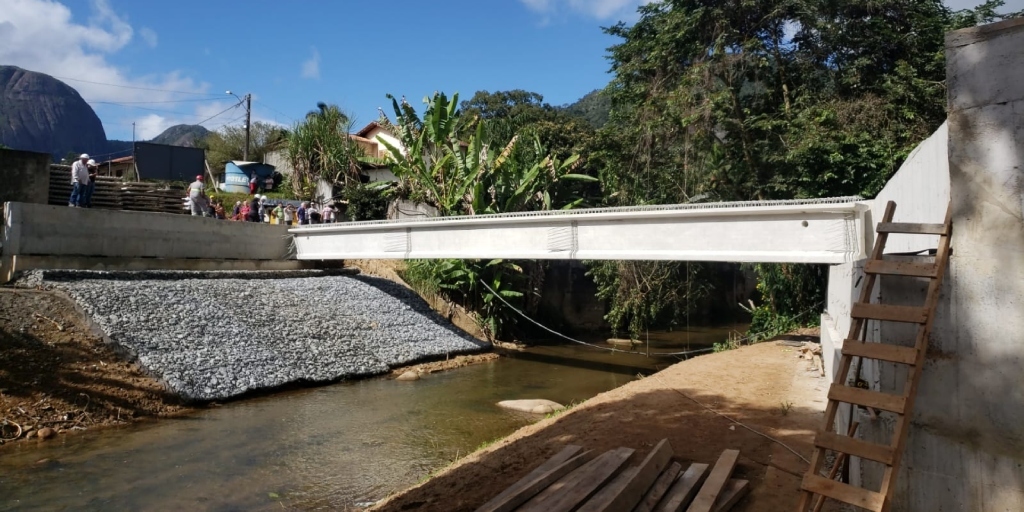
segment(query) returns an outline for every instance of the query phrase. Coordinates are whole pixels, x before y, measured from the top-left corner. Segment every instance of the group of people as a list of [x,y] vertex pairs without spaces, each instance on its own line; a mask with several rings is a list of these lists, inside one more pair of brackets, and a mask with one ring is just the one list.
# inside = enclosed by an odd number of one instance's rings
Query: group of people
[[265,195],[255,194],[251,200],[245,201],[236,201],[230,220],[290,225],[303,225],[329,223],[336,222],[339,213],[335,208],[328,204],[320,208],[313,206],[308,202],[302,202],[297,208],[295,205],[282,202],[270,202]]
[[69,206],[74,207],[91,208],[92,196],[95,189],[95,182],[98,166],[96,162],[90,158],[88,154],[81,154],[78,160],[73,163],[71,167],[71,175],[72,191],[69,200]]
[[198,175],[188,188],[188,198],[192,215],[239,221],[271,223],[271,224],[302,225],[332,223],[338,220],[341,212],[329,203],[318,208],[307,201],[301,203],[298,207],[279,201],[275,203],[270,202],[266,195],[254,194],[251,199],[244,201],[236,201],[232,213],[228,216],[222,202],[213,197],[206,197],[203,175]]

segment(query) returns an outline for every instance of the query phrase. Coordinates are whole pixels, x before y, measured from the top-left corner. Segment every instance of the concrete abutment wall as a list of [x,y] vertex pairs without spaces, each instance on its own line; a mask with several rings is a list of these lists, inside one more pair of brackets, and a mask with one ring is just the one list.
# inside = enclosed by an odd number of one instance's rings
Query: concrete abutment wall
[[295,261],[287,226],[256,223],[232,222],[208,218],[157,213],[85,209],[16,202],[4,203],[4,225],[0,258],[0,282],[10,281],[16,271],[38,269],[149,270],[289,270],[312,267],[316,263]]
[[[953,32],[946,39],[949,122],[919,147],[878,198],[871,211],[880,216],[888,199],[897,201],[896,222],[942,222],[948,203],[953,219],[952,254],[939,304],[893,504],[893,511],[1024,511],[1024,364],[1024,160],[1024,22],[1024,18]],[[829,313],[823,316],[823,348],[837,356],[849,327],[849,307],[862,281],[858,263],[834,266],[830,275]],[[883,277],[872,297],[890,304],[921,305],[927,281],[898,277]],[[896,364],[865,364],[861,375],[873,389],[902,394],[907,369]],[[869,322],[869,339],[899,345],[913,344],[914,326]],[[888,444],[893,432],[893,422],[858,414],[860,438]],[[851,463],[851,483],[878,490],[883,466],[854,459]],[[936,247],[937,237],[891,236],[886,253],[907,252]],[[840,431],[849,419],[848,412],[840,415]]]

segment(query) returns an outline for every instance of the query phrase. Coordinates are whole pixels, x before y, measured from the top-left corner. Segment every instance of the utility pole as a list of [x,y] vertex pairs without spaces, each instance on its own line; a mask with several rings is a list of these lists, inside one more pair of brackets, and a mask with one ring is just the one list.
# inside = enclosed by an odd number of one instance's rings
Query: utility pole
[[251,99],[251,93],[245,95],[246,105],[246,140],[244,152],[243,160],[248,161],[248,155],[250,143]]
[[243,152],[243,160],[248,162],[248,155],[250,143],[251,107],[251,93],[247,93],[244,98],[239,97],[229,90],[225,93],[233,96],[239,100],[239,105],[244,104],[246,111],[246,120],[245,124],[246,138],[245,146]]

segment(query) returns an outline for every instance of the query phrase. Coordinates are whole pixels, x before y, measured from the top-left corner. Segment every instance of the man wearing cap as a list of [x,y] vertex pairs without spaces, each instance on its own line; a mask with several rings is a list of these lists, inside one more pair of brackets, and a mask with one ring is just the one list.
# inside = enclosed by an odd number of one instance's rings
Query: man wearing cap
[[196,175],[196,181],[189,185],[188,191],[190,202],[191,214],[194,216],[209,216],[202,175]]
[[86,196],[88,187],[90,183],[89,172],[87,165],[90,155],[82,153],[78,160],[74,162],[71,168],[71,177],[73,189],[69,201],[69,206],[74,207],[84,206],[88,204]]

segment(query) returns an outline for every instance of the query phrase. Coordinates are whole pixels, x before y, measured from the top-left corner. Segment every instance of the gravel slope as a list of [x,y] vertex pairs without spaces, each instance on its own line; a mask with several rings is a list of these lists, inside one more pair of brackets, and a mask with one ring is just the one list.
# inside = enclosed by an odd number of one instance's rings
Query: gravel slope
[[452,327],[415,294],[392,282],[374,278],[336,275],[326,272],[141,272],[31,271],[18,284],[55,288],[69,294],[115,345],[137,359],[140,365],[164,382],[170,390],[189,400],[213,400],[229,398],[252,390],[301,381],[321,382],[380,374],[420,359],[485,350],[489,346]]

